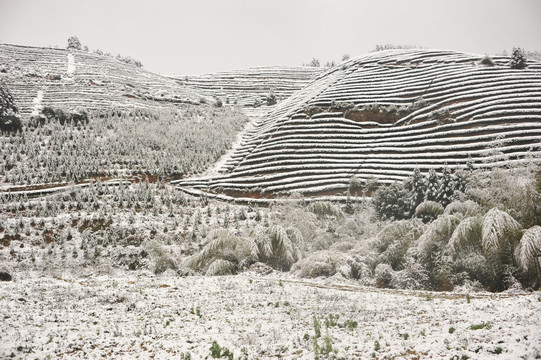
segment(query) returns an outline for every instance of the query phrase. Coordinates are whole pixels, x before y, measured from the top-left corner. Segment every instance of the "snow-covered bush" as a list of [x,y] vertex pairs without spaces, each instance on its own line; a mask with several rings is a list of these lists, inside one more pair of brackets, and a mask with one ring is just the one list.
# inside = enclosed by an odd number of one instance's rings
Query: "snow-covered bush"
[[269,106],[275,105],[277,102],[276,96],[272,91],[267,95],[266,100],[266,104]]
[[487,55],[483,57],[483,59],[479,62],[481,65],[490,66],[494,66],[495,64],[493,60],[490,56]]
[[444,213],[444,207],[440,204],[434,201],[427,200],[418,205],[415,210],[415,216],[421,218],[425,222],[429,222],[434,220],[440,215]]
[[395,270],[402,270],[406,259],[406,254],[409,249],[423,233],[425,228],[421,220],[415,218],[410,220],[405,220],[395,221],[386,226],[378,233],[374,242],[373,247],[378,254],[378,262],[389,264]]
[[408,192],[402,183],[396,182],[391,185],[379,188],[373,195],[372,200],[374,206],[379,217],[383,219],[404,219],[410,217],[411,206],[409,205]]
[[344,214],[340,208],[334,204],[330,202],[326,201],[316,201],[308,204],[307,210],[315,214],[319,217],[328,217],[343,218]]
[[383,263],[379,263],[376,267],[374,272],[376,281],[376,286],[382,288],[390,288],[391,286],[391,282],[393,278],[394,272],[391,266],[387,264]]
[[322,276],[329,277],[336,274],[341,266],[345,264],[344,254],[337,252],[323,250],[311,254],[295,263],[292,268],[291,271],[297,275],[304,278],[314,278]]
[[388,186],[379,189],[373,194],[372,201],[377,213],[382,219],[406,219],[412,217],[415,213],[416,208],[424,201],[434,201],[444,207],[452,201],[456,195],[464,190],[465,184],[461,177],[451,174],[449,169],[444,168],[441,175],[432,170],[425,176],[424,176],[416,169],[411,177],[402,183],[396,182]]
[[200,270],[209,275],[215,275],[234,274],[249,264],[249,256],[251,252],[250,245],[246,239],[236,236],[226,229],[215,229],[206,237],[206,244],[200,253],[188,259],[187,265],[194,270]]
[[147,244],[146,248],[154,262],[153,271],[156,275],[164,272],[169,269],[173,270],[177,270],[177,265],[175,260],[167,253],[165,249],[161,244],[156,241],[152,241]]
[[444,214],[450,215],[455,214],[461,214],[465,216],[472,216],[476,214],[480,211],[480,205],[475,202],[471,200],[461,201],[457,200],[452,202],[445,207]]
[[426,289],[430,288],[429,277],[428,271],[418,262],[415,260],[410,250],[405,258],[406,260],[401,270],[392,272],[391,286],[392,288],[413,290]]
[[323,110],[321,107],[312,105],[308,105],[305,109],[304,113],[310,117],[311,117],[316,114],[323,112]]
[[275,269],[283,271],[288,271],[295,262],[302,258],[304,250],[304,240],[302,234],[298,229],[291,227],[285,228],[280,225],[274,225],[266,229],[259,227],[255,229],[250,238],[251,255],[254,260],[265,263]]
[[528,166],[505,169],[496,168],[491,170],[476,170],[469,176],[467,188],[465,192],[468,197],[485,208],[492,208],[497,207],[507,212],[525,228],[528,228],[534,225],[541,225],[541,208],[539,204],[541,201],[541,194],[536,177],[541,177],[541,171],[538,165],[533,164]]

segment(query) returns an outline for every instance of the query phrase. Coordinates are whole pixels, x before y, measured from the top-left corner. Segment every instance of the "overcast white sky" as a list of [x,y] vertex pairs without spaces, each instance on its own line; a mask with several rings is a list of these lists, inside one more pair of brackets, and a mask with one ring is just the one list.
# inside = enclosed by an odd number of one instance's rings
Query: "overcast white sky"
[[541,50],[541,0],[331,0],[232,0],[162,1],[140,0],[119,1],[109,0],[0,0],[0,43],[41,46],[66,46],[68,37],[75,35],[92,50],[96,49],[131,56],[143,62],[145,69],[164,74],[197,74],[264,65],[301,65],[316,57],[323,63],[330,60],[339,61],[344,54],[361,55],[384,43],[419,45],[428,48],[450,49],[483,54],[494,54],[518,46],[531,50]]

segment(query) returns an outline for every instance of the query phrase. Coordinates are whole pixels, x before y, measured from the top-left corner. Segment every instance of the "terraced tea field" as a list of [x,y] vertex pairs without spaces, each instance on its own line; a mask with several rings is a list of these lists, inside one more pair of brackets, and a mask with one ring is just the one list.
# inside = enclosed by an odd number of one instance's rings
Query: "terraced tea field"
[[223,175],[182,181],[181,187],[227,194],[237,197],[273,197],[276,193],[297,191],[309,195],[343,195],[354,175],[363,184],[374,178],[382,184],[404,179],[417,168],[424,172],[433,169],[440,171],[446,166],[453,170],[470,166],[476,168],[502,166],[537,159],[541,152],[541,63],[531,61],[525,69],[511,69],[505,57],[493,57],[494,65],[483,65],[483,56],[449,51],[416,50],[389,50],[358,57],[327,71],[307,86],[279,104],[244,133],[243,140],[220,170]]

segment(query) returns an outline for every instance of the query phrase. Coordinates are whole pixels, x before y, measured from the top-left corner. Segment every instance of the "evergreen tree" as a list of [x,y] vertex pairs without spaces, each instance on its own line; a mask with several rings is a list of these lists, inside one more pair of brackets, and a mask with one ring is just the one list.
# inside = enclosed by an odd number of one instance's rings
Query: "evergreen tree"
[[436,201],[438,197],[439,189],[439,176],[434,169],[431,169],[426,180],[426,189],[425,200],[432,201]]
[[526,58],[524,53],[522,49],[517,47],[518,48],[513,48],[513,52],[512,52],[510,64],[511,68],[516,69],[522,69],[526,67]]
[[0,130],[16,130],[21,128],[21,122],[18,113],[18,109],[10,92],[8,88],[2,83],[0,83]]
[[427,184],[426,179],[421,173],[419,169],[415,169],[413,174],[406,183],[406,188],[409,192],[409,212],[411,217],[412,213],[420,203],[422,203],[425,199],[427,188]]

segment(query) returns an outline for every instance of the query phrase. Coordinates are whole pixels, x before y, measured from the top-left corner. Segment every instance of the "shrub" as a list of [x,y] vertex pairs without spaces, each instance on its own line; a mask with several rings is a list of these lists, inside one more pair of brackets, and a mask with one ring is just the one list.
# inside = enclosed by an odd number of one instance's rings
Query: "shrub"
[[417,290],[422,289],[426,289],[430,287],[429,279],[430,280],[428,271],[410,255],[411,251],[408,251],[402,270],[396,271],[392,274],[391,287],[399,289]]
[[268,106],[271,106],[276,104],[277,102],[276,96],[272,91],[267,95],[266,100],[266,102]]
[[477,324],[473,324],[470,326],[470,330],[477,330],[485,328],[490,329],[492,325],[491,324],[490,322],[484,322]]
[[391,286],[391,282],[393,277],[393,271],[390,265],[382,263],[376,266],[375,271],[376,282],[376,286],[382,288],[388,288]]
[[411,176],[403,183],[395,182],[389,186],[378,189],[374,194],[372,198],[372,202],[379,217],[383,219],[406,219],[412,217],[415,213],[416,208],[424,201],[433,201],[439,203],[444,207],[454,199],[457,193],[462,192],[465,187],[465,182],[461,177],[451,174],[449,168],[444,168],[441,175],[434,171],[430,171],[427,176],[423,176],[417,168]]
[[481,65],[490,66],[494,66],[495,64],[493,60],[490,56],[486,55],[480,62]]
[[[486,260],[489,271],[482,270],[483,275],[468,271],[471,278],[477,279],[492,290],[501,291],[508,286],[506,278],[513,274],[518,275],[518,270],[515,266],[516,262],[521,265],[525,262],[529,263],[531,242],[536,244],[535,235],[537,231],[533,230],[525,237],[522,233],[522,226],[506,212],[493,207],[483,216],[469,217],[461,221],[459,225],[455,228],[449,242],[449,246],[454,252],[454,258],[461,261],[464,256],[471,256],[468,254],[481,254]],[[478,264],[484,260],[477,260]]]
[[154,261],[154,273],[159,274],[164,272],[168,269],[176,270],[177,266],[175,261],[167,254],[161,244],[155,241],[152,241],[146,245],[146,250],[150,253],[152,258]]
[[463,202],[461,201],[455,201],[449,204],[445,207],[444,214],[448,215],[457,214],[461,214],[465,216],[473,216],[480,211],[480,205],[475,202],[471,200],[467,200]]
[[244,239],[234,235],[226,229],[217,229],[210,232],[206,239],[206,244],[200,253],[191,257],[187,262],[188,267],[197,270],[202,270],[208,275],[217,275],[234,274],[247,265],[246,260],[250,254],[250,244]]
[[518,262],[523,270],[527,271],[532,268],[539,267],[539,264],[537,259],[541,253],[541,226],[536,225],[530,228],[524,232],[521,239],[520,244],[519,252],[517,254]]
[[524,227],[528,228],[534,225],[541,225],[541,207],[538,205],[541,200],[541,195],[538,188],[536,188],[536,175],[539,171],[539,167],[520,167],[522,168],[501,169],[497,168],[489,171],[483,170],[476,170],[469,175],[468,186],[466,194],[485,208],[489,208],[498,207],[510,214],[515,219]]
[[313,105],[308,105],[305,110],[305,114],[311,117],[316,114],[323,112],[323,110],[321,107]]
[[440,215],[444,213],[444,207],[440,204],[436,202],[432,201],[424,201],[416,207],[415,212],[415,216],[421,218],[425,222],[429,222],[434,220]]
[[411,219],[392,222],[381,230],[376,236],[376,240],[373,245],[375,249],[379,254],[378,258],[378,262],[382,262],[390,265],[394,270],[398,270],[402,269],[405,262],[407,252],[410,247],[422,234],[424,230],[424,226],[419,219]]
[[526,67],[527,66],[526,61],[526,57],[522,49],[517,47],[518,48],[513,48],[513,49],[510,62],[510,67],[514,69],[522,69]]
[[408,192],[402,183],[396,182],[390,185],[380,188],[375,192],[372,198],[372,202],[379,217],[383,219],[405,219],[410,217],[410,213],[411,207],[408,200]]
[[75,36],[73,36],[68,39],[68,43],[67,48],[69,50],[82,50],[82,45],[78,38]]
[[259,227],[254,230],[250,239],[251,259],[255,261],[259,261],[263,262],[277,270],[288,271],[294,263],[302,257],[304,245],[303,237],[301,233],[297,228],[291,227],[285,228],[279,225],[274,225],[266,229]]
[[329,277],[334,275],[343,267],[347,266],[346,258],[344,254],[338,252],[328,251],[320,251],[311,254],[295,263],[292,268],[292,271],[302,278],[314,278],[322,276]]
[[344,214],[337,206],[330,202],[326,201],[316,201],[309,204],[307,208],[309,211],[315,214],[319,217],[328,217],[343,218]]
[[215,359],[220,358],[226,358],[230,360],[233,360],[233,352],[231,352],[228,348],[220,346],[217,341],[213,341],[213,342],[209,350],[210,350],[210,356]]

